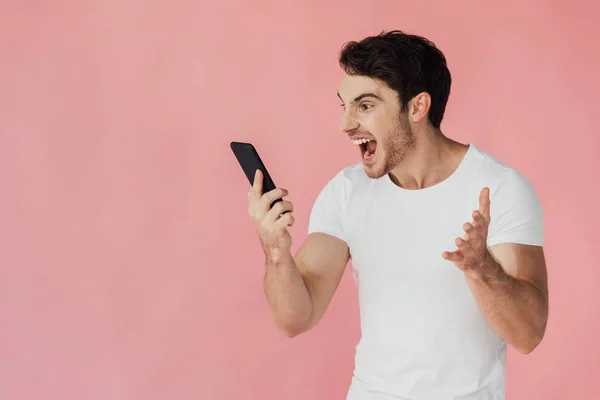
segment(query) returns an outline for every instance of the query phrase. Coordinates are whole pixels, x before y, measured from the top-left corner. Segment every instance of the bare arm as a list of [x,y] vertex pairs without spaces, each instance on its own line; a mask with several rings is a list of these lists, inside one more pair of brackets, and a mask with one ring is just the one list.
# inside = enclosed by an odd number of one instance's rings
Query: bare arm
[[490,254],[480,272],[467,274],[467,281],[473,294],[477,301],[485,319],[491,328],[521,353],[526,354],[534,350],[541,341],[545,333],[549,310],[546,265],[542,247],[517,244],[499,244],[489,248]]
[[290,254],[278,256],[267,256],[265,282],[264,286],[267,299],[272,311],[275,323],[288,336],[293,337],[314,327],[323,316],[340,282],[349,258],[348,248],[342,240],[322,233],[312,233],[305,241],[293,259]]
[[345,242],[335,237],[320,233],[311,233],[293,258],[291,254],[292,239],[287,228],[294,224],[293,204],[288,201],[279,201],[271,207],[272,202],[287,195],[287,190],[278,188],[262,195],[262,174],[259,170],[255,176],[253,188],[248,192],[249,204],[248,211],[258,230],[265,255],[266,271],[264,281],[264,290],[276,325],[289,337],[293,337],[314,327],[325,312],[340,281],[349,258],[349,252]]
[[548,296],[546,264],[542,247],[512,243],[505,243],[487,247],[488,228],[490,221],[490,209],[489,188],[484,188],[481,193],[479,210],[473,212],[473,222],[464,224],[465,236],[456,239],[457,250],[453,252],[444,252],[443,257],[451,261],[464,272],[468,284],[488,325],[500,336],[520,352],[526,354],[534,350],[541,341],[545,332],[548,315]]

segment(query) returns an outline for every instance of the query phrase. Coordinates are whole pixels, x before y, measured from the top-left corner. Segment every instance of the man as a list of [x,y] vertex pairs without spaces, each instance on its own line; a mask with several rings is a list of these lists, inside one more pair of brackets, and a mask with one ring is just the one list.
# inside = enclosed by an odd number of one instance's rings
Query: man
[[351,256],[352,271],[358,286],[362,336],[356,350],[355,368],[347,400],[396,399],[440,399],[504,400],[506,343],[525,354],[531,352],[544,337],[548,311],[547,275],[543,250],[544,216],[537,196],[526,177],[473,145],[465,145],[443,136],[440,127],[452,83],[444,55],[426,38],[394,31],[346,44],[339,57],[344,73],[338,92],[344,111],[340,127],[358,149],[363,162],[343,169],[321,190],[310,215],[309,235],[295,256],[290,253],[291,237],[286,228],[294,223],[292,203],[283,201],[268,209],[273,200],[287,196],[288,190],[279,188],[261,196],[262,175],[258,172],[249,195],[249,213],[258,228],[266,257],[265,291],[276,325],[291,338],[314,327],[325,313]]

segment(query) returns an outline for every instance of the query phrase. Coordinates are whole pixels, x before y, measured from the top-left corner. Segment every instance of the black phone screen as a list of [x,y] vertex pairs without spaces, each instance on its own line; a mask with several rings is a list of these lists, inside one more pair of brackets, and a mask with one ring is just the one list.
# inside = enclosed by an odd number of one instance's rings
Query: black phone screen
[[[237,142],[231,142],[230,146],[251,185],[253,184],[256,170],[259,169],[262,171],[264,179],[263,180],[262,194],[270,191],[276,188],[276,187],[272,179],[258,153],[255,147],[251,143]],[[275,201],[282,201],[279,199]]]

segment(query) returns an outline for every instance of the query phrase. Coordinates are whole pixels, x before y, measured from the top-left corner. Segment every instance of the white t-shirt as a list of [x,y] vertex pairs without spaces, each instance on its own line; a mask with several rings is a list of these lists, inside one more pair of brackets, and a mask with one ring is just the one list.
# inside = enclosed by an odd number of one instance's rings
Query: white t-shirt
[[463,272],[452,263],[442,258],[443,251],[455,251],[455,238],[464,236],[463,223],[472,221],[472,212],[478,209],[480,191],[486,186],[490,188],[490,224],[487,245],[509,242],[541,246],[543,242],[544,218],[540,202],[530,182],[518,172],[471,144],[459,167],[443,182],[421,190],[406,190],[394,184],[387,175],[379,179],[371,179],[365,173],[362,163],[345,168],[329,181],[316,200],[310,216],[309,233],[322,232],[343,239],[350,249],[352,273],[357,283],[362,337],[356,348],[355,367],[347,400],[390,400],[394,399],[435,400],[465,399],[474,400],[503,400],[505,396],[505,376],[506,342],[487,325],[467,284]]

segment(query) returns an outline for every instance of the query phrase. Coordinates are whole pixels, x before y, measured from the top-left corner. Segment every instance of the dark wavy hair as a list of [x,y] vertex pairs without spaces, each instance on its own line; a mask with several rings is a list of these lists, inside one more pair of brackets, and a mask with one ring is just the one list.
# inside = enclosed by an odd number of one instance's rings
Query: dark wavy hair
[[422,92],[427,92],[431,97],[431,104],[428,116],[430,122],[435,128],[439,129],[450,93],[451,83],[451,75],[448,69],[445,56],[432,42],[423,37],[402,32],[399,29],[368,37],[360,41],[350,41],[343,46],[339,56],[339,64],[347,74],[365,76],[381,80],[398,93],[402,112],[406,111],[408,103],[412,98]]

